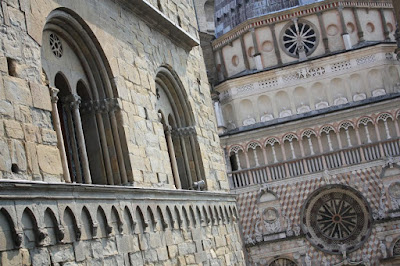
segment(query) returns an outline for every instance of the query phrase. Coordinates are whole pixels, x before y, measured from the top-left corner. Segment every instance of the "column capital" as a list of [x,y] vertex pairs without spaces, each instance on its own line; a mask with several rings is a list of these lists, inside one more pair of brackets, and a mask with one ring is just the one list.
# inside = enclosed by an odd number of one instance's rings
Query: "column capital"
[[172,130],[172,134],[175,136],[192,136],[196,135],[196,131],[194,126],[189,126],[191,127],[186,127],[174,129]]
[[79,95],[75,94],[71,94],[66,97],[65,98],[65,103],[69,105],[71,109],[79,109],[81,102],[81,97]]
[[59,89],[58,89],[54,87],[49,87],[50,95],[52,104],[53,103],[57,103],[59,99],[58,94],[59,93]]

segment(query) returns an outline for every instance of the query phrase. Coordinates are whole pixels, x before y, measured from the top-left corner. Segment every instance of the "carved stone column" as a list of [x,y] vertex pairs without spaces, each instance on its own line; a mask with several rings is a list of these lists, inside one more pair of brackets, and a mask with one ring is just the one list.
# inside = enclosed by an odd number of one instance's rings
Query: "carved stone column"
[[170,157],[171,165],[175,183],[175,185],[177,189],[181,189],[182,188],[178,170],[178,165],[177,165],[175,152],[171,134],[172,134],[171,130],[173,129],[169,126],[167,126],[165,133],[166,136],[168,149]]
[[222,48],[217,51],[220,59],[221,69],[221,73],[222,71],[223,77],[224,79],[228,78],[228,74],[227,72],[225,63],[222,51]]
[[325,22],[324,24],[323,16],[321,12],[318,12],[317,14],[319,23],[320,25],[322,37],[325,50],[325,53],[329,53],[330,51],[329,45],[329,41],[327,35],[325,27]]
[[340,5],[338,9],[340,20],[341,20],[342,30],[342,36],[345,48],[347,50],[351,49],[352,47],[350,36],[347,30],[347,27],[344,19],[343,12],[343,7],[341,6]]
[[253,44],[255,51],[253,56],[255,61],[257,71],[258,70],[262,70],[263,68],[263,66],[261,56],[259,49],[257,40],[257,36],[256,36],[254,28],[252,28],[251,31],[252,36]]
[[280,65],[282,64],[282,60],[279,47],[278,41],[276,36],[275,25],[276,24],[270,24],[270,28],[272,35],[274,47],[274,51],[277,58],[278,65]]
[[60,119],[59,116],[57,104],[58,100],[58,96],[59,91],[57,88],[51,87],[50,86],[50,91],[52,107],[52,115],[54,126],[56,132],[58,144],[58,148],[59,148],[62,166],[63,170],[63,174],[65,182],[70,183],[71,183],[71,179],[68,164],[68,162],[65,149],[63,136],[62,132]]
[[361,25],[358,12],[357,8],[352,8],[353,13],[355,18],[357,30],[358,38],[359,38],[359,42],[363,42],[365,41],[364,37],[364,33]]
[[390,37],[389,35],[390,33],[388,28],[387,23],[384,12],[384,9],[382,8],[379,9],[380,12],[381,20],[383,28],[384,36],[385,37],[385,41],[390,41]]
[[75,94],[73,94],[68,97],[70,101],[71,110],[74,121],[74,123],[76,131],[76,135],[78,143],[80,156],[80,160],[82,165],[83,176],[84,178],[85,184],[91,184],[92,182],[90,172],[89,165],[86,148],[86,147],[80,114],[79,109],[81,101],[81,97]]
[[247,54],[247,52],[243,36],[242,34],[239,38],[240,38],[241,45],[243,57],[244,63],[247,70],[251,69],[250,68],[249,62]]

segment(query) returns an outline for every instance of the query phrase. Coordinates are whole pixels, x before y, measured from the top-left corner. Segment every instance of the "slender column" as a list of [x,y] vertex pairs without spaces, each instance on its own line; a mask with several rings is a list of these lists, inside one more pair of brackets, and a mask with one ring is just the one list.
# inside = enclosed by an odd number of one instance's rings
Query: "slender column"
[[284,142],[280,145],[283,158],[284,162],[285,160],[286,162],[287,158],[284,146],[285,146],[285,143]]
[[312,137],[307,137],[309,146],[311,155],[315,155],[315,153],[313,145],[311,138]]
[[283,64],[282,63],[282,60],[278,43],[276,35],[275,26],[275,24],[269,24],[272,35],[274,47],[275,54],[277,58],[278,64],[279,65]]
[[[355,131],[359,147],[360,146],[362,145],[362,144],[359,131],[359,127],[355,127]],[[361,147],[359,148],[361,157],[361,161],[363,162],[367,161],[365,159],[364,149]]]
[[128,182],[126,169],[125,164],[124,157],[119,136],[117,121],[115,112],[120,109],[119,103],[118,103],[117,99],[113,99],[114,103],[113,101],[109,114],[110,114],[111,125],[115,147],[117,154],[119,169],[121,174],[122,184],[127,184]]
[[333,150],[332,142],[330,137],[330,133],[329,132],[325,135],[327,135],[328,146],[330,151],[334,151]]
[[194,134],[195,134],[194,127],[193,130],[194,132],[189,133],[189,138],[191,146],[195,168],[196,173],[197,177],[197,181],[203,180],[202,175],[201,177],[201,172],[199,162],[196,145],[194,137],[195,137]]
[[244,152],[245,156],[246,164],[247,169],[251,168],[250,167],[250,163],[249,161],[248,152],[247,151]]
[[339,149],[342,149],[343,147],[342,142],[340,136],[340,131],[336,133],[337,141],[338,141]]
[[171,129],[173,129],[169,126],[167,126],[165,133],[166,136],[168,149],[170,157],[172,170],[174,178],[176,188],[178,189],[182,189],[178,169],[174,147],[171,134]]
[[296,159],[296,157],[293,144],[292,140],[290,140],[289,143],[292,155],[292,158],[295,159]]
[[387,138],[387,139],[391,139],[390,131],[387,123],[387,120],[384,120],[384,125]]
[[262,151],[264,159],[265,166],[266,165],[270,164],[268,162],[268,160],[267,155],[265,147],[262,147]]
[[278,163],[277,156],[276,158],[276,153],[275,148],[273,143],[271,146],[274,162],[274,163]]
[[302,161],[305,172],[305,173],[309,173],[308,166],[305,159],[304,160],[305,154],[305,153],[303,145],[303,140],[302,138],[299,142],[298,140],[299,144],[301,153],[302,159],[303,157]]
[[192,178],[191,171],[188,158],[187,152],[186,145],[184,137],[185,136],[179,135],[179,139],[181,144],[182,152],[184,159],[186,171],[188,176],[189,186],[191,189],[193,185],[193,180]]
[[243,57],[244,63],[247,70],[251,69],[250,68],[249,62],[248,58],[245,44],[244,39],[242,34],[240,37],[240,39],[241,45]]
[[384,10],[385,9],[381,8],[379,9],[382,23],[384,32],[385,41],[390,41],[390,37],[389,35],[390,33],[388,28],[387,23],[384,12]]
[[365,41],[364,37],[364,33],[361,25],[358,12],[357,8],[352,8],[353,13],[355,18],[357,30],[358,38],[359,38],[359,42],[363,42]]
[[83,183],[83,180],[81,166],[79,155],[77,140],[74,127],[74,123],[71,112],[71,107],[69,103],[63,102],[63,107],[66,111],[66,116],[68,127],[71,143],[70,142],[72,152],[72,156],[71,160],[73,160],[75,167],[76,176],[75,180],[72,181],[74,182]]
[[239,156],[237,151],[235,151],[235,156],[238,168],[238,170],[242,170],[240,162]]
[[[324,153],[324,150],[322,145],[321,136],[319,135],[317,135],[317,138],[319,146],[321,153],[322,154]],[[327,169],[327,165],[326,162],[325,157],[324,155],[321,155],[322,159],[323,167],[325,169]]]
[[52,115],[54,126],[56,133],[58,142],[58,146],[60,153],[61,161],[63,170],[63,174],[65,182],[70,183],[71,183],[71,179],[68,166],[68,162],[65,149],[63,137],[61,128],[61,124],[59,116],[57,104],[58,100],[58,96],[57,95],[59,91],[57,88],[51,87],[50,86],[50,91],[52,107]]
[[85,182],[85,184],[90,184],[92,183],[91,178],[88,159],[87,154],[84,136],[83,130],[79,108],[81,102],[81,98],[77,95],[76,94],[72,94],[70,98],[71,98],[71,109],[75,124],[76,134],[78,142],[79,149],[81,162],[82,164],[83,175]]
[[260,166],[259,163],[258,155],[257,154],[256,148],[254,149],[253,150],[254,157],[255,159],[256,167]]
[[396,130],[397,136],[400,137],[400,130],[398,122],[397,118],[396,120],[395,118],[394,122]]
[[367,138],[367,142],[370,143],[372,143],[370,136],[369,130],[368,129],[368,125],[364,125],[365,133]]
[[217,127],[219,128],[221,127],[225,127],[224,119],[223,116],[221,108],[220,103],[217,99],[214,103],[214,108],[216,116],[217,123]]
[[339,7],[338,8],[339,16],[341,21],[342,29],[342,36],[346,51],[352,48],[352,46],[349,34],[348,33],[346,24],[344,19],[343,12],[343,7],[341,6]]
[[351,139],[350,134],[348,130],[349,129],[345,129],[346,136],[347,140],[347,143],[349,147],[352,147]]
[[375,129],[377,137],[377,139],[379,143],[378,146],[379,144],[379,148],[381,153],[381,157],[384,157],[385,155],[385,153],[381,142],[381,138],[378,126],[378,123],[375,124]]
[[228,78],[228,75],[224,59],[222,51],[222,49],[219,49],[218,52],[218,54],[220,58],[221,68],[222,68],[221,70],[223,74],[224,79]]
[[254,61],[255,59],[256,69],[258,70],[262,70],[263,68],[262,59],[261,61],[261,56],[258,45],[257,39],[254,28],[252,29],[251,30],[252,38],[255,51],[255,54],[253,55]]
[[106,135],[104,127],[104,123],[102,115],[100,111],[101,110],[96,110],[96,119],[98,126],[100,139],[103,153],[105,166],[106,170],[108,184],[110,185],[114,185],[113,173],[111,163],[109,152],[107,144]]
[[327,36],[325,25],[322,14],[321,12],[317,12],[317,14],[321,30],[322,38],[323,38],[323,42],[325,50],[325,53],[329,53],[330,51],[329,44],[329,40]]

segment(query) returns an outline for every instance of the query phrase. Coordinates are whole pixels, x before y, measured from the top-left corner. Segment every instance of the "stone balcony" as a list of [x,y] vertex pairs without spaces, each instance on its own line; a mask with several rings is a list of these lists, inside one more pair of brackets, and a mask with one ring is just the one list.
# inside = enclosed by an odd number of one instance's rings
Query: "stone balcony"
[[51,263],[82,262],[94,263],[103,261],[109,265],[121,265],[130,262],[132,266],[169,260],[174,261],[190,259],[197,263],[210,261],[228,253],[233,263],[241,261],[241,246],[238,231],[236,201],[232,194],[195,191],[162,190],[125,187],[34,182],[2,180],[0,184],[0,256],[13,256],[17,265],[21,265],[26,259],[36,265],[47,265]]
[[258,185],[267,184],[271,182],[320,173],[327,171],[354,166],[363,167],[363,164],[386,159],[392,157],[400,156],[400,138],[389,140],[354,147],[346,149],[342,149],[327,153],[276,163],[258,167],[229,172],[228,174],[230,185],[232,190],[239,190]]

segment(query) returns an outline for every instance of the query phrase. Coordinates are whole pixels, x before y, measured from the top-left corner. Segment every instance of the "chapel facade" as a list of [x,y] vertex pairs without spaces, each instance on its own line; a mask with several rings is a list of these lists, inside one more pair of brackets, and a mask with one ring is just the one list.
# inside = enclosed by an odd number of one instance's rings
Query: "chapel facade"
[[215,121],[206,70],[203,61],[193,1],[136,0],[132,1],[91,0],[85,1],[41,0],[36,1],[1,0],[0,5],[0,265],[245,265],[235,198],[229,193],[229,187]]
[[212,41],[217,82],[213,83],[214,102],[222,148],[224,149],[230,187],[237,196],[239,215],[250,265],[399,265],[400,241],[400,130],[399,125],[400,67],[396,50],[396,15],[392,1],[345,1],[337,0],[315,1],[215,1],[216,40]]

